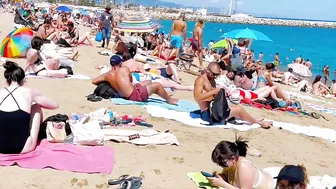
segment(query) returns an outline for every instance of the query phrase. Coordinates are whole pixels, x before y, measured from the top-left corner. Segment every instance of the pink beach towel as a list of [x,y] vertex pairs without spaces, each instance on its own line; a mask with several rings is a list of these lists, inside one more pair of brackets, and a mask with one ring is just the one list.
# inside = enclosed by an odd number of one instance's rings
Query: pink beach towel
[[111,173],[114,166],[114,151],[111,147],[99,146],[88,147],[72,145],[73,144],[54,143],[50,143],[43,139],[34,151],[24,154],[0,154],[0,166],[10,166],[16,164],[23,168],[34,169],[41,169],[49,167],[58,170],[66,170],[75,172],[86,173]]

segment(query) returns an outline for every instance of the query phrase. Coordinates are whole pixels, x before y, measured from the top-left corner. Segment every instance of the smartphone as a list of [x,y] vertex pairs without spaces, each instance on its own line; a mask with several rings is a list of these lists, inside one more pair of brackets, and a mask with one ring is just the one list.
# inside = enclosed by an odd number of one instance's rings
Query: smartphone
[[205,172],[201,171],[201,174],[206,177],[214,177],[213,174],[212,174]]

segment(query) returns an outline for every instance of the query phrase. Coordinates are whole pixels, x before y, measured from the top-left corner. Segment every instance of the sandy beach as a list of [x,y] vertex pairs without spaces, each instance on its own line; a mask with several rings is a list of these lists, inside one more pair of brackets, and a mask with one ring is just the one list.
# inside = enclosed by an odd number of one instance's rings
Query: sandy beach
[[[181,123],[160,118],[154,118],[149,116],[144,108],[137,106],[117,106],[106,100],[94,103],[87,101],[85,96],[92,93],[95,87],[90,80],[40,79],[28,79],[27,87],[36,88],[46,95],[56,100],[60,107],[54,111],[44,111],[44,118],[59,113],[65,114],[78,113],[88,113],[99,108],[107,108],[120,114],[142,115],[147,118],[148,122],[154,125],[154,129],[161,130],[169,129],[178,139],[180,146],[137,146],[130,144],[123,144],[105,141],[105,145],[114,148],[116,157],[115,166],[111,175],[99,174],[82,174],[49,169],[39,170],[24,169],[17,166],[1,167],[0,189],[13,189],[34,188],[39,189],[72,188],[91,189],[110,188],[107,184],[108,179],[117,178],[121,175],[126,174],[144,177],[143,189],[194,189],[198,187],[185,175],[189,172],[194,171],[220,171],[220,168],[211,162],[211,153],[215,145],[222,140],[234,140],[235,135],[241,135],[249,141],[249,148],[260,149],[262,153],[261,157],[247,157],[260,168],[279,166],[287,164],[304,164],[308,170],[309,175],[325,175],[336,176],[336,170],[331,168],[335,167],[336,152],[336,144],[328,140],[310,137],[274,128],[268,130],[254,129],[247,132],[240,132],[230,129],[208,128],[198,128],[187,126]],[[256,117],[285,122],[289,122],[305,126],[313,125],[318,127],[335,129],[336,117],[330,114],[322,114],[331,121],[290,115],[279,112],[263,110],[247,107],[247,111]],[[95,68],[96,66],[109,63],[109,57],[96,54],[103,49],[94,47],[82,46],[78,48],[80,55],[74,67],[74,72],[86,75],[93,78],[99,75],[100,71]],[[13,28],[13,15],[9,13],[1,13],[0,34],[2,40]],[[189,85],[193,84],[195,76],[180,72],[183,84]],[[177,91],[174,97],[194,101],[192,93]],[[306,101],[328,107],[335,107],[335,101],[331,104]],[[25,62],[24,58],[13,60],[23,66]],[[89,28],[81,28],[81,33],[89,32]],[[146,128],[138,126],[126,129],[142,129]],[[5,80],[1,76],[2,86],[6,85]],[[287,86],[282,86],[287,90],[295,90]],[[308,110],[314,110],[304,107]]]

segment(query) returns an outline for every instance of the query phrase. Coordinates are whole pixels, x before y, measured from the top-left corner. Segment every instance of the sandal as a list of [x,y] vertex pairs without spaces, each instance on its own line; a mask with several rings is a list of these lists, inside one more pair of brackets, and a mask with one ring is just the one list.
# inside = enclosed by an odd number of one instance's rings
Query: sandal
[[142,182],[139,180],[130,180],[132,181],[127,181],[123,182],[120,186],[120,189],[138,189],[142,186]]
[[143,179],[140,177],[136,177],[128,175],[122,175],[117,179],[112,179],[108,180],[108,184],[111,185],[117,185],[122,184],[127,181],[140,181]]
[[97,102],[102,100],[102,97],[98,96],[94,94],[91,94],[87,96],[87,100],[93,102]]

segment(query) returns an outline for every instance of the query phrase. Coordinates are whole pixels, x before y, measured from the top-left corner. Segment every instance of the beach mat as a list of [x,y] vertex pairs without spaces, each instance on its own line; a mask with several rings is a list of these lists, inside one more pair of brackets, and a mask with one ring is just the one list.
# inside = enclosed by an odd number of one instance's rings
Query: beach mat
[[56,78],[48,77],[33,75],[28,75],[24,76],[27,78],[38,79],[71,79],[86,80],[90,80],[91,78],[85,75],[81,74],[73,74],[75,75],[70,75],[66,78]]
[[42,140],[40,144],[39,144],[34,151],[24,154],[0,154],[0,166],[11,166],[16,164],[23,168],[31,169],[35,169],[52,168],[58,170],[64,170],[82,173],[106,173],[110,174],[114,166],[114,161],[115,157],[113,147],[97,146],[77,146],[72,144],[54,143],[50,143],[46,140]]
[[[309,179],[308,189],[333,189],[336,185],[336,177],[332,177],[328,175],[323,175],[325,176],[310,176]],[[190,172],[186,175],[200,188],[209,189],[218,189],[218,187],[215,187],[211,186],[207,178],[200,173],[202,172]],[[281,169],[281,167],[269,167],[269,168],[262,169],[269,174],[273,177],[279,176],[278,175]],[[274,183],[276,183],[276,181],[274,178]]]
[[336,116],[336,108],[327,108],[320,105],[318,105],[311,103],[304,102],[305,105],[315,110],[325,113],[330,114],[334,114],[332,115]]
[[251,129],[255,129],[260,127],[260,125],[256,124],[251,125],[249,123],[237,120],[237,122],[241,123],[243,125],[237,125],[229,123],[225,124],[227,125],[222,124],[218,124],[210,125],[206,122],[202,120],[201,121],[200,114],[199,114],[192,112],[179,112],[174,110],[170,110],[163,107],[156,106],[150,105],[143,106],[151,116],[155,117],[159,117],[177,121],[185,124],[190,126],[208,128],[220,128],[231,129],[229,128],[235,129],[241,131],[247,131]]
[[192,112],[199,109],[198,105],[195,103],[190,101],[184,100],[179,100],[178,105],[173,105],[166,103],[166,101],[161,98],[151,97],[145,102],[139,102],[128,100],[121,98],[113,98],[111,99],[112,103],[119,105],[138,105],[142,106],[147,105],[151,105],[164,108],[164,109],[173,110],[181,112]]
[[[208,126],[206,121],[201,120],[200,115],[192,112],[178,112],[173,110],[169,110],[161,107],[148,105],[143,107],[147,110],[148,114],[154,117],[159,117],[177,121],[185,124],[190,126],[208,128],[216,128],[235,129],[241,131],[247,131],[251,129],[255,129],[260,127],[260,125],[256,124],[251,125],[245,122],[245,124],[241,125],[236,125],[228,123],[225,125],[218,125]],[[294,133],[306,135],[312,137],[316,137],[321,138],[335,142],[336,140],[336,131],[332,129],[326,128],[322,128],[314,126],[303,126],[285,122],[273,121],[273,127],[280,129],[286,130]]]

